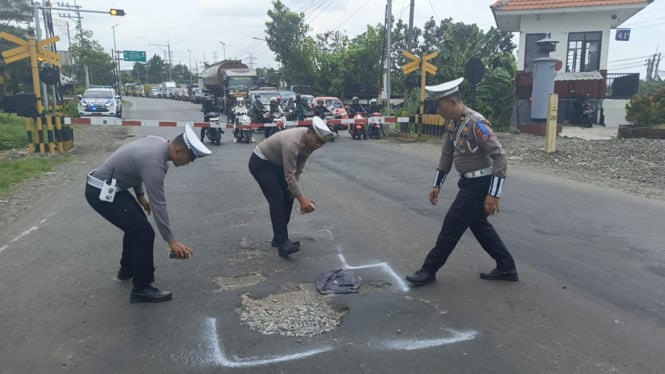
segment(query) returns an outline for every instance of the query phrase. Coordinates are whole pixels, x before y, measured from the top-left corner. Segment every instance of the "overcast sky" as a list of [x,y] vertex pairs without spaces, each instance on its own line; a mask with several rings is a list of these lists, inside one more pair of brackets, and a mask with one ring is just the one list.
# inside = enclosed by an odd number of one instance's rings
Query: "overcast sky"
[[[111,8],[123,8],[127,15],[123,17],[113,17],[103,14],[81,13],[83,28],[94,32],[94,36],[109,53],[113,46],[113,25],[119,24],[115,28],[115,39],[118,50],[146,51],[148,58],[158,53],[164,59],[166,44],[170,46],[173,64],[191,65],[193,70],[205,60],[209,62],[225,58],[236,58],[248,63],[251,55],[255,67],[276,67],[274,57],[263,41],[252,38],[264,38],[268,9],[272,8],[271,0],[190,0],[186,1],[164,0],[76,0],[76,4],[87,10],[107,10]],[[305,19],[310,25],[314,34],[332,30],[341,30],[351,37],[364,32],[367,24],[374,25],[383,22],[387,0],[281,0],[290,10],[305,13]],[[620,27],[631,28],[631,40],[627,42],[614,41],[614,31],[612,31],[608,65],[610,72],[640,72],[643,79],[646,71],[644,59],[665,48],[665,22],[661,21],[665,13],[665,0],[656,0]],[[468,24],[475,23],[483,30],[495,25],[490,6],[494,0],[416,0],[414,25],[420,27],[431,17],[438,21],[449,17]],[[62,12],[52,11],[57,34],[64,40],[58,44],[59,49],[67,49],[67,20],[73,36],[75,20],[59,17]],[[408,22],[410,0],[392,0],[392,15]],[[133,63],[123,62],[122,69],[130,69]],[[58,0],[73,5],[75,0]],[[659,70],[665,70],[664,61]]]

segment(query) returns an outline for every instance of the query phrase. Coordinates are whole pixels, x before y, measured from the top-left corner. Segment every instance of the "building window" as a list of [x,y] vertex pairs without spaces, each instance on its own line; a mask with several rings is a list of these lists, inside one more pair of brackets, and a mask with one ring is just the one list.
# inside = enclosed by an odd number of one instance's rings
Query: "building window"
[[600,56],[602,32],[577,32],[568,34],[568,47],[567,54],[566,71],[573,72],[579,72],[598,71],[600,64]]
[[531,72],[533,65],[533,59],[540,57],[548,57],[547,53],[539,53],[536,43],[538,41],[546,38],[548,34],[542,33],[531,33],[526,35],[525,45],[525,51],[524,72]]

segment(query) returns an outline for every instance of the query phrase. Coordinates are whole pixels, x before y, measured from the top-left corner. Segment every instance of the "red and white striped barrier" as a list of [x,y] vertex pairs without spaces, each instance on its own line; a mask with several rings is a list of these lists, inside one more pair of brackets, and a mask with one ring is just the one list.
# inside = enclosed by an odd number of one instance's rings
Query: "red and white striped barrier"
[[[95,117],[63,117],[64,124],[69,125],[117,126],[154,127],[184,127],[187,123],[197,128],[211,127],[211,122],[173,121],[147,120],[121,119],[117,118]],[[378,123],[409,123],[409,117],[385,117],[381,116],[358,119],[329,119],[325,121],[329,125],[350,124],[361,123],[359,124]],[[238,125],[239,128],[248,128],[257,129],[277,126],[283,128],[312,125],[312,119],[306,119],[301,121],[291,121],[272,123],[254,123],[246,125]],[[233,124],[227,123],[225,128],[234,128]]]

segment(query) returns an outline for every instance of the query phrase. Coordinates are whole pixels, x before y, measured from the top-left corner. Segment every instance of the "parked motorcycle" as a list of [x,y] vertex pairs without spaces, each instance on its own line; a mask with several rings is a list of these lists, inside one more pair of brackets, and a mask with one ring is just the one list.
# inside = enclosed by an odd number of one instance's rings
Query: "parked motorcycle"
[[218,116],[210,118],[208,122],[211,126],[204,130],[206,136],[212,144],[217,145],[221,145],[222,134],[224,134],[224,129],[223,131],[222,125]]
[[577,111],[577,115],[579,124],[590,129],[597,119],[597,108],[593,100],[590,99],[588,94],[586,97],[579,96],[575,103],[575,107]]
[[247,109],[244,105],[242,106],[237,106],[233,108],[234,118],[233,126],[234,130],[234,142],[249,143],[254,141],[253,134],[253,130],[249,126],[252,122]]
[[354,120],[353,124],[349,126],[349,132],[353,139],[361,140],[361,135],[363,139],[367,140],[367,133],[365,125],[366,121],[364,116],[360,113],[356,113],[353,118]]

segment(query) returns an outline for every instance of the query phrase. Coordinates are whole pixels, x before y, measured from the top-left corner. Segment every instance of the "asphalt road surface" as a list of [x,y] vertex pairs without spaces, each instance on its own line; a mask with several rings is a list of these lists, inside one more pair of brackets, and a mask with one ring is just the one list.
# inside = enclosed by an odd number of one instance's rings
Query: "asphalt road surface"
[[[301,216],[296,205],[290,227],[292,239],[303,241],[301,251],[284,260],[270,246],[271,230],[266,202],[246,166],[254,145],[234,144],[228,130],[220,146],[211,146],[214,154],[183,168],[170,167],[166,182],[170,219],[177,238],[195,249],[195,256],[185,261],[169,260],[167,246],[158,235],[155,248],[156,286],[174,292],[173,301],[154,305],[128,303],[131,282],[116,281],[122,234],[90,209],[83,197],[85,173],[97,165],[82,165],[79,171],[51,189],[48,198],[0,231],[0,373],[218,373],[662,373],[665,366],[665,278],[664,203],[512,168],[501,200],[502,212],[491,219],[517,261],[521,282],[506,283],[481,281],[477,273],[493,268],[493,262],[467,232],[434,284],[416,290],[407,288],[402,277],[417,269],[433,244],[446,210],[457,192],[456,177],[447,178],[438,207],[431,206],[427,198],[438,155],[409,152],[410,146],[384,140],[355,141],[346,134],[312,154],[300,182],[306,196],[316,201],[316,212]],[[336,329],[316,336],[265,335],[239,322],[243,295],[271,300],[281,293],[311,288],[319,273],[350,266],[364,279],[359,294],[331,296],[329,303],[345,313]],[[132,99],[124,118],[199,121],[202,115],[195,104],[153,99]],[[135,136],[154,134],[172,139],[182,128],[131,128]]]

